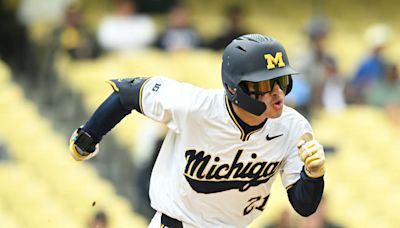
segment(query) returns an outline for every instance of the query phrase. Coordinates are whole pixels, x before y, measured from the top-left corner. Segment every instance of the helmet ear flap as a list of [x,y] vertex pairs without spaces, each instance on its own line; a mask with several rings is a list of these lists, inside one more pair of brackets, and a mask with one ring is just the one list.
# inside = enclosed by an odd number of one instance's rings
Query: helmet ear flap
[[289,75],[289,83],[286,89],[286,91],[285,95],[287,95],[291,92],[293,85],[293,80],[291,75]]

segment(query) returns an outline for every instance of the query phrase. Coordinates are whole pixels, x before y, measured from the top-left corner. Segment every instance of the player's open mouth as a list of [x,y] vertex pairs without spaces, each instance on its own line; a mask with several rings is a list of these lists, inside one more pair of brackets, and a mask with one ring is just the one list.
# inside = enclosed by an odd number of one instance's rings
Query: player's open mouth
[[276,109],[281,109],[283,105],[283,101],[282,100],[278,100],[278,101],[273,102],[273,107]]

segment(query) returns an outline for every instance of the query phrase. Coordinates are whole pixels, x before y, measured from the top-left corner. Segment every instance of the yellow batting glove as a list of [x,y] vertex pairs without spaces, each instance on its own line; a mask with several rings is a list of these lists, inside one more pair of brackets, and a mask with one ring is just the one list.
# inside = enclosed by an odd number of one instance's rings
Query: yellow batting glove
[[305,133],[300,139],[297,145],[298,149],[298,154],[300,158],[304,163],[306,173],[309,177],[314,178],[319,178],[325,174],[325,166],[324,168],[325,158],[324,151],[322,145],[316,141],[311,133]]
[[97,143],[93,152],[86,151],[80,148],[76,143],[78,139],[80,128],[78,130],[74,131],[70,139],[69,146],[70,152],[73,158],[77,161],[81,161],[88,160],[97,155],[99,151],[99,146]]

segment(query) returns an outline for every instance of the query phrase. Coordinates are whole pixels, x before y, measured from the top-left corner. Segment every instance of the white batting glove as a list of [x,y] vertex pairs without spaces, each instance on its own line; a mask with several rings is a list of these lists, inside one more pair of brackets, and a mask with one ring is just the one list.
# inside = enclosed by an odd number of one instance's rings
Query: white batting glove
[[298,149],[298,154],[300,158],[304,163],[305,171],[308,176],[312,178],[319,178],[325,174],[325,166],[324,168],[325,158],[324,151],[322,145],[315,140],[311,133],[305,133],[300,139],[297,145]]

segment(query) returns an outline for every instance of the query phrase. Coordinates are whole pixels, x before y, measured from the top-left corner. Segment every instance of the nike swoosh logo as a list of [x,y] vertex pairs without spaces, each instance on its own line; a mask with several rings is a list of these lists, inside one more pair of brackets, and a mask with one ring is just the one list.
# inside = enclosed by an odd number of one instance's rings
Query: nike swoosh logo
[[270,137],[269,138],[269,134],[267,134],[266,139],[268,141],[272,140],[273,139],[277,138],[281,136],[283,136],[283,134],[278,135]]

